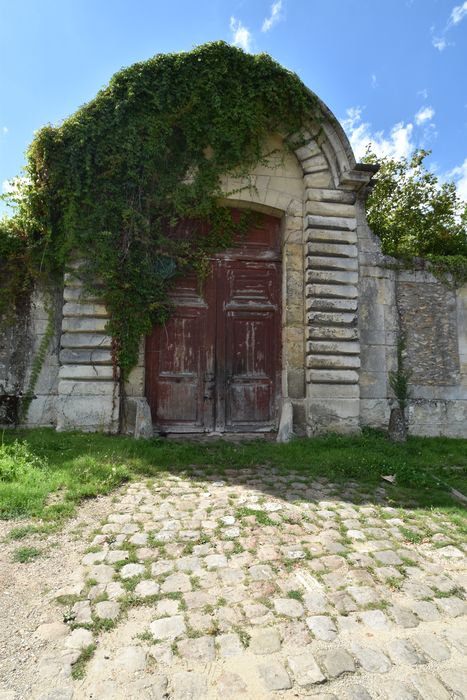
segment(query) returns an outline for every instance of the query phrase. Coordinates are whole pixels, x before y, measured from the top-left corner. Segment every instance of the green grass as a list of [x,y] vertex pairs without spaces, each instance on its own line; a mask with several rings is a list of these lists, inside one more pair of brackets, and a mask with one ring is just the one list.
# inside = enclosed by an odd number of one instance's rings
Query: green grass
[[260,510],[254,509],[247,507],[240,507],[236,512],[236,518],[241,519],[248,516],[255,516],[257,523],[266,526],[275,526],[276,524],[267,514],[266,512]]
[[34,525],[30,524],[22,526],[18,526],[11,529],[8,534],[8,539],[13,540],[19,540],[38,534],[49,534],[53,532],[57,529],[57,525],[53,523],[47,523],[49,524],[38,525]]
[[[360,436],[342,436],[332,435],[311,439],[297,439],[286,445],[260,440],[235,444],[219,440],[208,444],[160,439],[136,440],[127,437],[73,432],[58,433],[51,429],[5,431],[0,446],[0,517],[5,519],[32,516],[53,524],[72,514],[77,503],[84,499],[108,493],[131,478],[152,478],[167,472],[189,473],[194,464],[203,468],[207,477],[229,469],[240,470],[258,465],[275,466],[282,475],[292,471],[310,478],[325,477],[337,484],[350,479],[357,481],[362,489],[371,494],[376,487],[384,485],[390,503],[403,507],[443,510],[464,533],[466,527],[465,510],[448,492],[451,486],[467,495],[467,441],[462,439],[412,437],[404,444],[391,443],[381,432],[365,431]],[[386,484],[380,480],[382,474],[396,474],[396,485]],[[269,518],[266,514],[259,511],[254,513],[257,518]]]
[[27,563],[35,559],[41,555],[41,550],[34,547],[20,547],[14,551],[13,556],[13,561],[20,563]]
[[96,644],[91,644],[81,651],[80,655],[76,662],[73,664],[72,669],[71,675],[74,680],[79,680],[84,678],[86,665],[92,657],[94,653],[96,648]]

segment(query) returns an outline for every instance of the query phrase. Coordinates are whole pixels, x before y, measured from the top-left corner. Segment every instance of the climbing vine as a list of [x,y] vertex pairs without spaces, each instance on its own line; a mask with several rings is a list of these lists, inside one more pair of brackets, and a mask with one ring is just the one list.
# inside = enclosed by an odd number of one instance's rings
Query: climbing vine
[[278,132],[286,138],[303,130],[318,113],[317,98],[307,90],[298,77],[265,55],[251,55],[219,41],[184,53],[160,55],[118,72],[97,96],[58,126],[45,126],[38,132],[27,153],[27,164],[16,194],[16,215],[0,223],[0,254],[11,269],[9,295],[39,274],[62,275],[72,257],[86,261],[80,272],[87,286],[105,302],[110,314],[108,330],[113,339],[114,364],[125,378],[136,362],[140,338],[170,315],[169,289],[177,275],[188,269],[194,269],[202,280],[211,253],[230,246],[235,236],[248,226],[248,214],[235,218],[220,204],[222,175],[247,178],[253,166],[264,161],[267,134]]

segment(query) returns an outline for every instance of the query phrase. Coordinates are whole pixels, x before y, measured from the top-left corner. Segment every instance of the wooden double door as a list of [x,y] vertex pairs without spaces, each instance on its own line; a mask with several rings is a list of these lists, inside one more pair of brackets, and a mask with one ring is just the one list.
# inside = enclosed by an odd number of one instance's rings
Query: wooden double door
[[236,247],[212,259],[209,273],[201,288],[195,274],[188,274],[178,281],[172,293],[175,312],[164,326],[156,327],[146,341],[146,393],[156,430],[163,433],[263,432],[276,430],[280,392],[281,278],[279,219],[263,215]]

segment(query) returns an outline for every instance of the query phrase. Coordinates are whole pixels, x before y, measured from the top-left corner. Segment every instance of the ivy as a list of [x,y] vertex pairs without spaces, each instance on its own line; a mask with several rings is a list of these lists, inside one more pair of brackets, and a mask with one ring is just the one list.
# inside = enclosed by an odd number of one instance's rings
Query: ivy
[[191,268],[197,272],[201,281],[214,252],[231,246],[236,235],[248,226],[248,214],[235,218],[220,204],[222,175],[247,178],[249,172],[266,158],[265,146],[269,133],[279,133],[286,138],[309,127],[310,121],[318,119],[319,103],[296,76],[265,55],[251,55],[220,41],[201,46],[190,52],[156,56],[118,72],[97,96],[58,126],[47,125],[38,132],[27,153],[25,173],[14,196],[15,216],[0,223],[0,256],[11,271],[12,283],[3,297],[7,297],[41,273],[53,279],[62,275],[72,257],[86,261],[80,274],[110,311],[108,330],[113,339],[113,362],[123,380],[136,362],[140,340],[156,324],[165,322],[171,311],[169,289],[178,275]]

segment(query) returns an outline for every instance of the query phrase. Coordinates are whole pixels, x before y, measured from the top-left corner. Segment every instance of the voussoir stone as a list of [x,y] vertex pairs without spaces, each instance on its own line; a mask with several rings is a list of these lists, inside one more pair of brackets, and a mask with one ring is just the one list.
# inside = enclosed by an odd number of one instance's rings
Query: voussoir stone
[[184,619],[182,615],[175,615],[177,616],[167,617],[153,621],[150,625],[150,631],[156,639],[175,639],[185,633],[186,627]]

